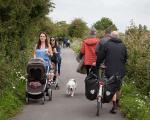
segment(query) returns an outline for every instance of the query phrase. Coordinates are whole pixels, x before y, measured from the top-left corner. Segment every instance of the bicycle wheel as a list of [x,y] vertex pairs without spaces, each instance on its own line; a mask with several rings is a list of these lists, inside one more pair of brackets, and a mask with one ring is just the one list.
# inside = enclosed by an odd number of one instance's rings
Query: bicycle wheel
[[102,108],[102,102],[101,97],[98,97],[97,100],[97,111],[96,116],[100,116],[99,115],[100,108]]

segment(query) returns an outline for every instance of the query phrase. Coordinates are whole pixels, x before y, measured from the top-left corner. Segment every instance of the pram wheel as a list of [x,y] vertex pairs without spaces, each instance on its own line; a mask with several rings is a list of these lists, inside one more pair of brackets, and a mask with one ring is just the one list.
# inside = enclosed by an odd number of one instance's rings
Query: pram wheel
[[47,92],[49,93],[47,93],[49,98],[49,102],[50,101],[52,100],[52,89],[48,89],[48,91]]
[[30,103],[29,102],[29,98],[27,92],[25,93],[26,95],[25,101],[26,99],[26,104]]
[[26,104],[30,103],[29,102],[29,98],[27,96],[26,98]]
[[46,99],[46,92],[44,92],[44,97],[43,95],[44,98],[44,102]]
[[45,101],[44,95],[41,99],[41,104],[44,105]]
[[43,91],[43,95],[41,99],[41,104],[43,105],[45,102],[46,97],[46,93],[44,92]]
[[55,89],[59,89],[59,86],[57,82],[55,88]]

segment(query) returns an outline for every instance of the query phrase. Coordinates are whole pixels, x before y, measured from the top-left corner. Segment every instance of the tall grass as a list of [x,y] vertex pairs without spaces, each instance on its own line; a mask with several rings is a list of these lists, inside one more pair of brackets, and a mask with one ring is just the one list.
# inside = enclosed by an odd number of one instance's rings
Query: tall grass
[[130,26],[130,27],[127,31],[123,39],[127,47],[128,51],[128,55],[127,72],[124,85],[123,85],[121,101],[121,109],[125,114],[126,118],[129,120],[149,120],[150,110],[150,103],[149,105],[150,97],[150,32],[146,30],[139,28],[135,26]]
[[131,80],[127,82],[134,82],[137,88],[139,88],[142,93],[149,96],[150,95],[149,91],[150,93],[150,33],[149,31],[141,30],[137,28],[131,28],[133,29],[129,30],[125,36],[125,43],[127,47],[128,51],[128,60],[127,71],[127,75],[130,79]]

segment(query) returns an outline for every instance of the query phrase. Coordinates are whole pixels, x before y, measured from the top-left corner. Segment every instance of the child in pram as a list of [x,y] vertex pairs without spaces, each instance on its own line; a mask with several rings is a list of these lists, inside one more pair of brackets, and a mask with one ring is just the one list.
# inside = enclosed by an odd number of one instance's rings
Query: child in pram
[[48,84],[52,85],[55,89],[59,89],[58,81],[57,74],[57,69],[55,63],[51,62],[51,67],[49,73],[48,77],[49,75],[49,79]]
[[49,84],[53,83],[54,82],[55,70],[54,63],[51,63],[51,66],[49,72],[49,79],[48,77],[49,81],[48,80]]

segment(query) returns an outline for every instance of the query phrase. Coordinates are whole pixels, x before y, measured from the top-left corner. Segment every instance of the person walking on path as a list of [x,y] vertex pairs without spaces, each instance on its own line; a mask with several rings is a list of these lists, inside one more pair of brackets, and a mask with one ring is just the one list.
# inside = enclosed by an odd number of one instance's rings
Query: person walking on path
[[38,42],[35,47],[34,52],[34,58],[40,58],[44,60],[45,62],[46,71],[49,65],[50,67],[51,61],[51,59],[50,61],[49,56],[52,56],[53,55],[51,46],[52,45],[48,44],[48,38],[46,33],[45,32],[41,32],[39,36]]
[[56,41],[57,47],[56,46],[57,54],[56,52],[57,60],[57,71],[59,76],[60,76],[61,70],[61,63],[62,59],[61,54],[61,47],[59,43],[57,42],[59,41]]
[[95,63],[96,61],[96,52],[95,54],[96,44],[98,43],[99,39],[97,38],[96,37],[96,29],[93,27],[92,27],[89,34],[90,36],[88,38],[84,39],[81,45],[81,50],[80,51],[81,53],[84,57],[84,64],[86,68],[87,72],[87,76],[89,73],[90,68],[94,65],[92,64]]
[[101,50],[101,45],[102,47],[104,43],[105,44],[110,38],[111,40],[111,31],[108,29],[106,29],[105,32],[104,37],[102,37],[100,41],[97,43],[96,48],[96,53],[97,55],[100,48]]
[[53,55],[51,59],[52,63],[55,63],[53,64],[55,69],[54,75],[55,73],[54,78],[54,83],[56,81],[57,73],[57,71],[59,76],[60,74],[61,60],[60,52],[61,52],[60,46],[58,46],[58,44],[55,38],[53,36],[50,40],[50,44],[52,47],[52,49]]
[[[122,80],[122,79],[125,75],[125,64],[127,60],[127,51],[126,47],[123,42],[119,39],[119,33],[117,31],[113,31],[111,34],[111,39],[106,42],[106,43],[102,45],[98,52],[97,56],[96,65],[96,73],[98,74],[100,64],[104,62],[104,63],[106,67],[105,71],[105,75],[108,79],[109,78],[114,75],[116,74],[119,75],[121,80]],[[115,94],[112,99],[113,105],[112,109],[109,111],[112,113],[116,113],[117,107],[116,103],[117,97],[116,99],[116,94]]]

